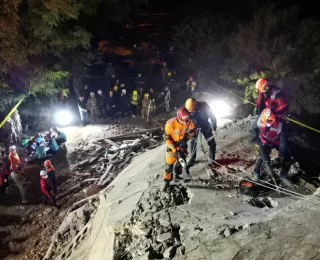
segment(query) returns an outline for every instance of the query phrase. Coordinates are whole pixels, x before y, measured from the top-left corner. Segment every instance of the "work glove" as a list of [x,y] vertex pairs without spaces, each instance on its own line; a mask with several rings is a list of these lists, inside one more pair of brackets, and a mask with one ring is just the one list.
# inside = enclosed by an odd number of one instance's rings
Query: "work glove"
[[218,134],[217,133],[216,130],[212,130],[212,133],[214,137]]
[[258,111],[257,107],[255,107],[253,111],[253,116],[256,116]]

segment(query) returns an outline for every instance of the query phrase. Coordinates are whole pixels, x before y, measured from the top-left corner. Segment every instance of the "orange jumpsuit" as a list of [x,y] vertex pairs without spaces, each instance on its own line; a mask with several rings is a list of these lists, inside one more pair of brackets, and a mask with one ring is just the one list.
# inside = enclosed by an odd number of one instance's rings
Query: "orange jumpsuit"
[[173,165],[177,159],[176,152],[180,147],[179,146],[179,142],[183,141],[187,142],[186,141],[196,134],[196,128],[192,120],[190,119],[186,124],[182,124],[178,121],[176,117],[173,118],[168,120],[165,126],[165,130],[166,142],[168,149],[167,148],[166,159],[166,163],[164,175],[164,179],[168,181],[170,181],[172,178]]
[[9,154],[9,158],[8,158],[11,164],[11,165],[10,169],[14,171],[16,169],[20,166],[21,161],[18,154],[15,152],[10,152]]

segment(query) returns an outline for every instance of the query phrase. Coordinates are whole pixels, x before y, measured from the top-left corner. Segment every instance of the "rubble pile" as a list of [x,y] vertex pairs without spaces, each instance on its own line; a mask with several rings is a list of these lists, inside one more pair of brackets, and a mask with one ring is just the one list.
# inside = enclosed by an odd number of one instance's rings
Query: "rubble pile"
[[86,187],[89,185],[85,190],[88,196],[95,194],[102,188],[108,185],[118,174],[123,169],[130,163],[131,159],[141,153],[157,147],[162,139],[161,132],[161,128],[155,128],[151,129],[125,134],[115,136],[104,139],[100,139],[92,143],[97,147],[94,151],[87,155],[85,159],[76,164],[73,168],[76,175],[81,177],[80,180],[82,187]]
[[120,229],[115,231],[116,236],[114,246],[115,255],[114,259],[166,259],[170,259],[174,257],[178,250],[181,255],[185,252],[181,242],[179,233],[180,225],[177,223],[172,223],[170,215],[169,209],[188,202],[190,198],[186,188],[182,186],[177,186],[172,188],[170,193],[163,193],[158,189],[148,191],[140,200],[136,207],[132,212],[130,222],[123,225],[122,224]]

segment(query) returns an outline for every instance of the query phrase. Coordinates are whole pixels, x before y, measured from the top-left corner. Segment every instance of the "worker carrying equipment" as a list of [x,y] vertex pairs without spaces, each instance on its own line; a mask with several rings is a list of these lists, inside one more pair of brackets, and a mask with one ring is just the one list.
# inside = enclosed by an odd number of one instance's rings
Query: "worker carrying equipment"
[[[200,102],[193,98],[186,99],[185,107],[191,114],[192,120],[196,126],[196,128],[200,128],[200,130],[207,142],[209,147],[209,166],[213,166],[213,161],[215,160],[216,144],[214,137],[216,133],[217,124],[217,120],[210,107],[206,102]],[[196,145],[197,136],[195,136],[191,139],[191,143],[190,147],[192,152],[191,157],[188,163],[189,168],[195,163],[196,159],[197,146]]]
[[280,174],[280,178],[284,184],[288,186],[292,186],[292,184],[289,180],[288,171],[290,167],[290,160],[291,156],[288,148],[287,135],[285,127],[285,123],[281,122],[281,119],[275,115],[270,108],[265,108],[262,112],[258,119],[257,124],[259,128],[259,138],[258,142],[259,148],[259,157],[255,165],[254,172],[254,179],[260,179],[261,168],[264,164],[266,172],[271,176],[275,178],[275,174],[270,164],[270,153],[273,148],[275,148],[279,151],[278,158],[275,160],[281,164]]
[[[172,179],[172,173],[174,169],[174,165],[177,161],[177,157],[186,158],[187,156],[187,142],[190,138],[196,134],[196,128],[193,122],[190,118],[190,113],[184,108],[180,108],[177,112],[177,116],[168,120],[165,126],[165,139],[167,147],[166,160],[164,175],[164,184],[163,191],[165,191],[169,188],[170,184],[169,184]],[[177,172],[175,172],[175,177],[177,177]],[[176,164],[178,168],[179,165]]]
[[[258,97],[256,101],[255,108],[253,114],[256,115],[260,115],[262,111],[266,108],[270,108],[275,115],[277,117],[283,120],[285,119],[289,112],[289,106],[287,101],[285,95],[284,91],[271,84],[265,79],[260,78],[256,83],[256,89],[258,93]],[[258,116],[254,122],[253,121],[252,128],[252,137],[253,141],[256,141],[258,134],[258,128],[257,124]]]

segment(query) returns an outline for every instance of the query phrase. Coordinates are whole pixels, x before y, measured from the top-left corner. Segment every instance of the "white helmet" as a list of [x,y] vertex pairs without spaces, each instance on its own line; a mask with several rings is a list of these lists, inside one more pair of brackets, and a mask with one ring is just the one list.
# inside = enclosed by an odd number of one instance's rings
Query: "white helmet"
[[98,94],[102,94],[102,90],[98,90]]
[[126,89],[122,89],[122,93],[125,94],[126,94]]
[[48,178],[48,175],[46,170],[41,170],[40,172],[40,176],[44,178]]
[[15,152],[16,150],[16,146],[10,146],[9,149],[10,152]]
[[90,96],[93,96],[91,97],[95,96],[95,93],[94,92],[90,92]]

